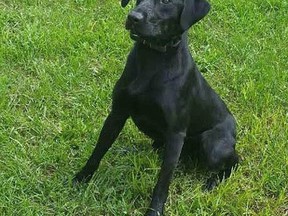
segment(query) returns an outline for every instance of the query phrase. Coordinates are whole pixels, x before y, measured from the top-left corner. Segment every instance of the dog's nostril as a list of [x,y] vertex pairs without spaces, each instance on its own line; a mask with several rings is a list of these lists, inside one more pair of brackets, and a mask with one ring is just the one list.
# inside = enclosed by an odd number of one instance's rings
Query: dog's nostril
[[128,18],[131,22],[136,23],[141,22],[144,18],[143,14],[138,12],[132,11],[128,16]]

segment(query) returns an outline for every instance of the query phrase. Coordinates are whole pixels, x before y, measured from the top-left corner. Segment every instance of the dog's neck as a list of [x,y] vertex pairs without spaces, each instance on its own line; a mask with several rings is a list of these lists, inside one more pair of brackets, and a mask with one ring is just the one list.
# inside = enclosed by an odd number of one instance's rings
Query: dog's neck
[[178,36],[172,39],[168,42],[164,44],[163,45],[147,41],[143,39],[139,39],[139,41],[138,42],[143,44],[143,45],[147,46],[151,49],[161,52],[165,53],[168,49],[173,48],[177,48],[181,42],[182,38],[181,34],[180,36]]
[[188,41],[187,43],[188,35],[187,31],[186,30],[183,34],[173,37],[171,40],[165,43],[157,43],[151,42],[139,37],[136,38],[138,39],[132,38],[137,42],[135,43],[141,46],[139,47],[147,48],[157,52],[164,53],[172,51],[173,52],[177,51],[181,44],[185,46],[185,45],[188,46]]
[[[157,72],[158,73],[160,72],[154,62],[158,62],[158,64],[165,64],[168,69],[172,67],[176,67],[184,65],[178,62],[183,60],[181,53],[185,52],[186,54],[189,53],[187,41],[187,35],[185,32],[181,37],[178,44],[174,47],[167,47],[167,50],[165,52],[157,50],[146,45],[145,45],[139,41],[136,42],[133,52],[135,52],[136,59],[137,65],[136,71],[138,71],[137,78],[130,83],[128,90],[131,95],[136,95],[147,90],[149,87],[151,81]],[[161,81],[166,82],[174,79],[177,77],[179,77],[182,70],[168,70],[163,73],[167,73],[167,79]],[[169,73],[169,71],[179,71],[179,73]],[[145,70],[145,73],[141,72]]]

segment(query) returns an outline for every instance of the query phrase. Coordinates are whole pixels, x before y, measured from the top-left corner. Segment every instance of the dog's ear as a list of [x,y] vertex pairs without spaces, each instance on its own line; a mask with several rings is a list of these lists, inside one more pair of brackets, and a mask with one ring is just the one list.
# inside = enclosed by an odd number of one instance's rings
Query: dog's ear
[[131,0],[121,0],[121,5],[122,7],[126,7],[126,6],[129,2]]
[[188,29],[190,27],[195,23],[200,20],[207,15],[210,9],[210,5],[207,1],[203,0],[184,0],[184,7],[181,15],[180,22],[183,31],[184,31]]

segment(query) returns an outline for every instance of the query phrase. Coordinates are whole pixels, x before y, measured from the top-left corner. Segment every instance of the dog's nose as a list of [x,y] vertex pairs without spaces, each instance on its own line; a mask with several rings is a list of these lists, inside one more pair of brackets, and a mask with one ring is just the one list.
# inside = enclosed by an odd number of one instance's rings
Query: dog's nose
[[129,21],[130,21],[135,24],[139,23],[139,22],[143,21],[144,17],[142,13],[134,11],[133,11],[129,13],[128,17]]

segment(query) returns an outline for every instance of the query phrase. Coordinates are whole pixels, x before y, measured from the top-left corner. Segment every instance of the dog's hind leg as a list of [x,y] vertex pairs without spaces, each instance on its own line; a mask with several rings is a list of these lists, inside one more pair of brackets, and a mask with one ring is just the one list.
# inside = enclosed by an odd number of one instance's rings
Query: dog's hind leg
[[237,165],[239,161],[239,158],[235,150],[232,152],[228,154],[226,158],[225,156],[220,160],[222,160],[221,165],[217,167],[217,166],[212,167],[212,170],[217,170],[217,173],[212,175],[207,181],[205,185],[205,189],[209,191],[216,187],[218,184],[220,182],[230,177],[232,170],[237,168]]
[[236,168],[239,161],[238,156],[235,150],[235,142],[236,144],[235,135],[235,129],[234,120],[229,119],[211,129],[202,133],[202,143],[207,163],[209,169],[218,173],[214,175],[206,182],[205,189],[210,190],[217,186],[218,182],[223,180],[229,177],[233,168]]
[[155,151],[157,151],[164,146],[164,142],[161,140],[157,140],[159,139],[155,140],[154,139],[152,146]]

